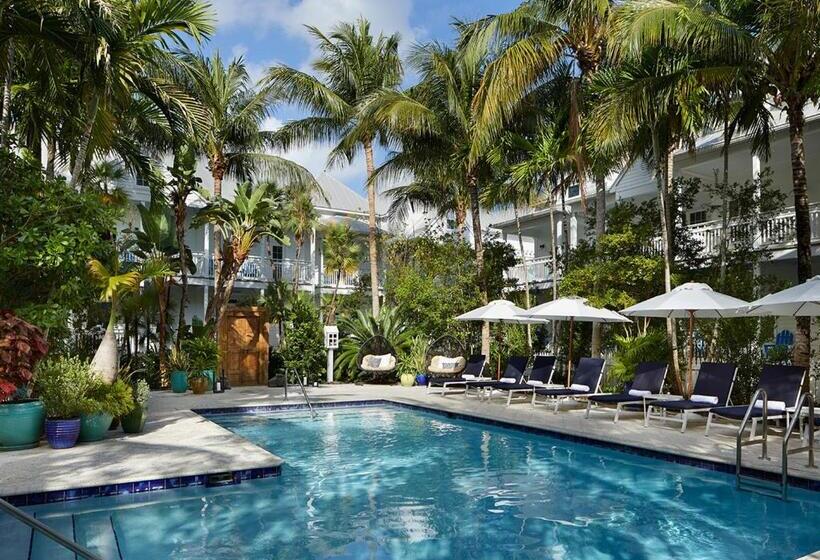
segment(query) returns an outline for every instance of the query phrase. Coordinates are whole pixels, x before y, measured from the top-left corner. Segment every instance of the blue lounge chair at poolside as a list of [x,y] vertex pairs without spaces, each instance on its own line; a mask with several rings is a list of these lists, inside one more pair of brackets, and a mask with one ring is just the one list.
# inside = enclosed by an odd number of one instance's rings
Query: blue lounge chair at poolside
[[[685,432],[689,417],[693,415],[707,413],[715,406],[724,406],[728,405],[737,372],[737,365],[729,363],[722,363],[702,362],[692,394],[689,399],[671,400],[659,400],[648,403],[644,421],[646,427],[650,419],[678,422],[682,425],[680,431]],[[678,414],[670,417],[669,412]]]
[[482,380],[486,380],[483,376],[486,366],[486,357],[482,354],[470,356],[465,366],[461,373],[457,376],[441,377],[432,377],[428,382],[428,387],[427,392],[431,393],[433,388],[439,387],[443,396],[452,389],[459,390],[464,390],[467,381]]
[[535,356],[533,362],[526,380],[520,383],[502,382],[500,381],[491,386],[485,388],[485,394],[490,401],[494,394],[507,395],[507,406],[510,406],[513,396],[523,396],[528,400],[530,395],[536,387],[543,386],[551,384],[556,360],[555,356]]
[[[660,394],[669,366],[665,363],[647,362],[639,364],[636,368],[635,376],[632,382],[626,384],[622,393],[598,395],[592,395],[587,398],[586,418],[589,418],[593,403],[599,406],[597,410],[606,411],[614,411],[614,423],[618,422],[620,413],[626,405],[642,405],[646,396]],[[608,408],[612,406],[616,408]]]
[[[510,383],[522,384],[523,377],[528,363],[528,357],[520,356],[514,356],[509,358],[501,379],[511,379]],[[465,382],[465,398],[469,396],[471,390],[475,391],[477,397],[480,397],[485,388],[491,387],[497,383],[497,380],[476,380]]]
[[532,399],[533,406],[538,406],[538,396],[542,397],[545,405],[554,404],[554,413],[557,413],[561,402],[569,400],[577,401],[589,395],[597,393],[600,389],[605,363],[605,359],[583,357],[579,360],[578,364],[574,369],[573,382],[570,387],[550,388],[534,388]]
[[[769,364],[764,366],[758,384],[758,389],[765,390],[767,397],[767,419],[771,420],[784,418],[788,424],[790,415],[797,412],[796,408],[801,392],[806,373],[806,368],[800,366],[780,365]],[[745,405],[714,407],[709,410],[705,435],[708,436],[714,420],[718,418],[737,423],[743,419],[749,407]],[[758,421],[762,419],[763,413],[762,398],[755,403],[751,411],[752,425],[750,437],[754,439]]]

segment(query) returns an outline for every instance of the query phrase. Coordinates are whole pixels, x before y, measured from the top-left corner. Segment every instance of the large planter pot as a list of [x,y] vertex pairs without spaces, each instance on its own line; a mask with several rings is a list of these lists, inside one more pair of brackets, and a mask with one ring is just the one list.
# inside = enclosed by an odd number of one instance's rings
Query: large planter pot
[[81,423],[80,418],[66,420],[62,419],[46,419],[45,424],[45,430],[46,438],[51,448],[56,449],[65,449],[73,447],[76,443],[79,435]]
[[105,436],[113,420],[113,416],[105,413],[95,413],[97,414],[81,415],[81,426],[79,436],[79,442],[93,442],[102,440]]
[[208,389],[209,381],[207,377],[199,376],[190,378],[188,382],[190,386],[193,393],[199,395],[204,394]]
[[121,424],[124,432],[130,434],[143,432],[145,423],[147,418],[147,409],[137,405],[130,413],[121,417]]
[[426,386],[427,384],[427,375],[423,373],[420,373],[416,375],[416,383],[421,386]]
[[171,390],[175,393],[179,393],[181,394],[187,392],[188,388],[188,377],[187,372],[181,371],[173,371],[170,375]]
[[401,374],[400,378],[400,382],[402,386],[408,387],[413,386],[413,385],[415,381],[415,376],[412,374],[407,373],[409,374]]
[[206,378],[208,380],[208,384],[206,390],[212,392],[215,379],[215,374],[213,370],[208,369],[201,372]]
[[0,451],[7,451],[31,448],[38,446],[43,432],[43,425],[45,414],[42,402],[33,399],[29,400],[0,403]]

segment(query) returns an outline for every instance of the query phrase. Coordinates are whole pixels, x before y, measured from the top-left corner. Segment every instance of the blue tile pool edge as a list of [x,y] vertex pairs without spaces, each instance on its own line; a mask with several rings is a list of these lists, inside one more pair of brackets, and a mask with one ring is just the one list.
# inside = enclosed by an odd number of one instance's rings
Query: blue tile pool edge
[[[162,491],[188,487],[209,486],[208,477],[218,473],[206,473],[204,474],[171,477],[131,482],[107,484],[96,486],[4,496],[0,497],[18,507],[79,500],[89,498]],[[226,479],[212,486],[240,485],[243,481],[275,477],[281,475],[281,465],[265,467],[228,471],[223,474],[231,474],[230,479]]]
[[[435,407],[408,403],[386,399],[370,399],[372,400],[346,401],[327,403],[313,403],[314,408],[328,409],[390,406],[426,412],[449,418],[471,421],[476,423],[501,427],[523,432],[543,435],[566,441],[621,451],[627,453],[708,470],[735,475],[735,465],[703,458],[696,458],[638,446],[612,442],[565,433],[544,427],[523,425],[508,421],[491,419],[464,413],[444,410]],[[276,412],[308,410],[307,404],[288,404],[236,406],[235,407],[191,409],[192,411],[205,417],[227,414],[261,414]],[[819,492],[820,492],[820,481],[789,475],[789,486]],[[781,477],[778,473],[743,467],[743,476],[751,476],[768,482],[779,483]]]

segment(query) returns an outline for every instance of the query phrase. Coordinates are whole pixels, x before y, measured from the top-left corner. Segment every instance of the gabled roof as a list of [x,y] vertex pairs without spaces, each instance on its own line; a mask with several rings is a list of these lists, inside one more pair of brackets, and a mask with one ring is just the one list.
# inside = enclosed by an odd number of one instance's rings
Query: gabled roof
[[365,213],[369,210],[366,198],[359,194],[343,183],[325,172],[315,177],[321,187],[324,194],[316,193],[313,196],[313,202],[316,207],[321,208],[337,210],[348,212],[356,212]]

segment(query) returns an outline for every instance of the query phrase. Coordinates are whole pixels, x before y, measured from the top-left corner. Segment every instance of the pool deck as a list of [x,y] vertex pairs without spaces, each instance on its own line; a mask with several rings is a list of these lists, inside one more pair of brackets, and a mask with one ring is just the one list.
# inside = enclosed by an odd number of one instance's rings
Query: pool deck
[[[152,393],[149,419],[144,434],[125,435],[118,431],[102,442],[81,444],[69,450],[52,450],[44,444],[34,450],[0,453],[0,497],[136,481],[280,466],[283,460],[195,413],[191,409],[204,409],[283,404],[283,390],[275,387],[237,388],[222,394],[184,395],[162,392]],[[443,397],[436,394],[428,395],[423,387],[333,385],[308,388],[313,403],[325,403],[382,399],[513,424],[538,427],[575,436],[734,465],[735,458],[734,430],[717,427],[709,438],[704,437],[704,420],[692,420],[683,435],[673,423],[665,428],[656,423],[644,428],[641,414],[624,412],[616,425],[609,414],[597,413],[585,420],[583,410],[564,407],[558,415],[543,407],[534,408],[528,403],[513,404],[510,408],[499,399],[489,403],[455,393]],[[760,446],[744,449],[744,466],[776,473],[780,472],[781,438],[772,435],[769,440],[770,460],[760,460]],[[807,469],[807,453],[790,457],[790,475],[820,481],[820,469]],[[302,404],[301,396],[291,392],[289,403]],[[799,438],[794,437],[794,445],[800,445]]]

